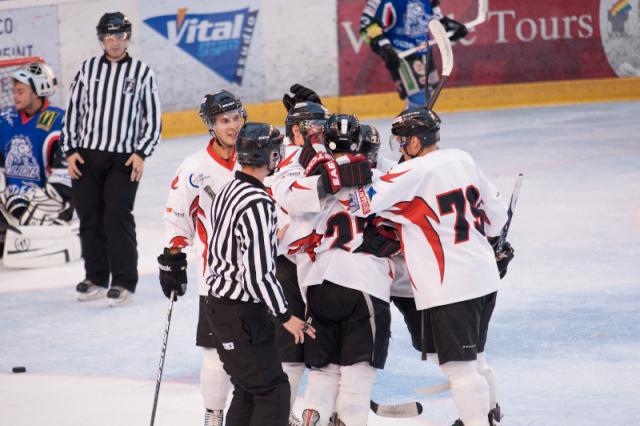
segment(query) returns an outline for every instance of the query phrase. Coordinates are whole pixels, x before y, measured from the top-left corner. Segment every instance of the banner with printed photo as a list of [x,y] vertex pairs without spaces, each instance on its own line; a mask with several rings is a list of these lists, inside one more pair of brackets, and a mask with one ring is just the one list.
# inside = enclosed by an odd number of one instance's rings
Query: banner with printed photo
[[262,70],[260,0],[248,0],[205,2],[194,0],[168,1],[140,0],[140,19],[142,23],[142,38],[140,42],[140,50],[143,58],[157,74],[164,110],[171,111],[197,108],[203,95],[217,90],[226,89],[239,96],[247,103],[260,101],[263,95],[264,77]]
[[[41,57],[52,67],[59,79],[60,73],[58,23],[57,6],[45,6],[20,9],[0,10],[0,59],[37,56]],[[62,98],[59,90],[51,99],[52,103],[59,105]],[[3,86],[8,82],[2,81]],[[59,80],[59,84],[64,83]]]
[[[510,0],[491,0],[486,22],[478,26],[454,46],[455,69],[448,82],[448,86],[460,86],[609,77],[640,74],[640,0],[568,0],[560,2],[549,0],[530,2]],[[359,19],[365,3],[360,0],[339,1],[338,19],[340,70],[340,94],[345,95],[389,91],[393,90],[389,75],[382,62],[363,41],[358,33]],[[457,20],[467,22],[473,19],[477,9],[477,1],[464,0],[455,2],[442,2],[442,12]]]

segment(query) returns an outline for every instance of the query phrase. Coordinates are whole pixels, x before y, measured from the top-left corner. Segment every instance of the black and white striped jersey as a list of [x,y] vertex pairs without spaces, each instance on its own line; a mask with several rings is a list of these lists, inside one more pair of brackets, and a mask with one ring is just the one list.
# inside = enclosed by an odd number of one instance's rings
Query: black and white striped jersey
[[282,322],[286,322],[290,317],[282,288],[276,278],[277,236],[277,220],[275,204],[259,180],[237,170],[234,179],[222,187],[215,198],[210,215],[211,225],[211,233],[209,237],[208,274],[207,282],[210,287],[210,294],[215,297],[245,302],[264,303]]
[[110,62],[105,55],[94,57],[85,61],[75,76],[71,86],[64,121],[62,138],[64,151],[68,154],[80,148],[109,152],[130,153],[136,152],[144,157],[150,156],[160,138],[161,126],[161,112],[157,86],[154,73],[147,65],[127,55],[121,61]]

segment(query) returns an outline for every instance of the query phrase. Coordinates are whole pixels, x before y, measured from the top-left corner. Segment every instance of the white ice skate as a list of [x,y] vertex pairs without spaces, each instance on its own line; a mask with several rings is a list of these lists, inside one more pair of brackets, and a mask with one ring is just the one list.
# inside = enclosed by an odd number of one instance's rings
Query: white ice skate
[[132,292],[119,286],[113,286],[107,293],[107,297],[109,300],[109,304],[111,307],[122,306],[134,302],[134,297]]
[[98,299],[103,297],[107,294],[107,289],[103,287],[98,286],[89,280],[84,280],[76,285],[76,299],[79,301],[89,301]]

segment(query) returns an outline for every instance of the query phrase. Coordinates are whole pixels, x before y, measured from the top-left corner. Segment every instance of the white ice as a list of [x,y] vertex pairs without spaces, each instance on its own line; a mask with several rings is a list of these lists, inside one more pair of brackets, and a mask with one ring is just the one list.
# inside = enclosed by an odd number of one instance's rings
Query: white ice
[[[640,103],[634,102],[449,114],[443,114],[441,146],[467,149],[501,190],[509,195],[517,171],[526,175],[509,238],[516,251],[491,324],[487,353],[497,375],[505,425],[569,425],[636,424],[640,390]],[[155,257],[162,249],[162,214],[170,180],[181,158],[205,145],[206,136],[162,141],[155,155],[148,160],[136,203],[141,276],[134,305],[108,309],[105,300],[83,303],[74,301],[74,285],[84,277],[81,262],[44,270],[0,270],[0,425],[137,425],[149,423],[167,304],[158,286]],[[157,416],[156,425],[201,425],[203,410],[198,384],[201,351],[194,346],[197,299],[192,271],[188,295],[175,304]],[[370,414],[369,425],[450,425],[457,415],[449,392],[430,397],[417,395],[414,388],[442,383],[441,372],[412,349],[402,320],[394,309],[391,349],[386,369],[380,373],[374,389],[374,399],[384,403],[420,400],[426,409],[420,417],[404,420],[383,419]],[[369,121],[380,128],[384,140],[389,131],[389,119]],[[27,374],[11,374],[12,366],[26,366]],[[295,408],[302,409],[300,396]]]

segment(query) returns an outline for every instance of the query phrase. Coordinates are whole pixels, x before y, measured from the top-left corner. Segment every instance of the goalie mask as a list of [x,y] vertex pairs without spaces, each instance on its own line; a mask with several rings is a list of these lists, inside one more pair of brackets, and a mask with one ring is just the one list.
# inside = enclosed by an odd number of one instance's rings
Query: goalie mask
[[271,125],[263,123],[246,123],[239,133],[236,145],[236,150],[237,160],[241,165],[246,166],[261,167],[266,165],[269,171],[273,171],[284,157],[284,153],[285,147],[283,143],[283,138],[278,129]]
[[411,137],[415,136],[419,138],[423,147],[427,147],[436,143],[440,140],[439,130],[441,121],[438,115],[432,111],[421,107],[419,108],[410,108],[397,115],[392,122],[392,149],[395,141],[402,149],[410,142]]
[[105,37],[110,36],[125,40],[130,40],[132,33],[132,24],[124,14],[120,12],[115,12],[111,13],[105,13],[100,19],[96,29],[98,40],[103,41]]
[[216,124],[216,117],[221,114],[224,115],[224,118],[232,121],[241,121],[243,125],[247,118],[247,114],[239,98],[225,90],[221,90],[212,94],[208,94],[202,99],[199,114],[202,120],[208,129],[211,136],[218,140],[215,130]]
[[359,122],[356,116],[345,114],[337,114],[331,116],[327,122],[325,129],[325,144],[333,153],[358,153],[361,146],[361,130]]
[[29,85],[38,97],[45,98],[52,96],[55,92],[57,85],[57,80],[50,66],[46,64],[34,62],[29,64],[22,68],[15,71],[11,74],[11,78],[22,83]]
[[317,133],[324,130],[324,126],[330,115],[328,110],[323,105],[312,102],[298,102],[289,111],[285,121],[285,128],[286,136],[291,139],[294,137],[292,129],[293,125],[298,125],[302,134]]
[[378,153],[380,148],[380,143],[379,132],[373,125],[368,125],[362,124],[361,129],[362,141],[360,149],[360,153],[364,154],[368,161],[374,166],[377,162]]

